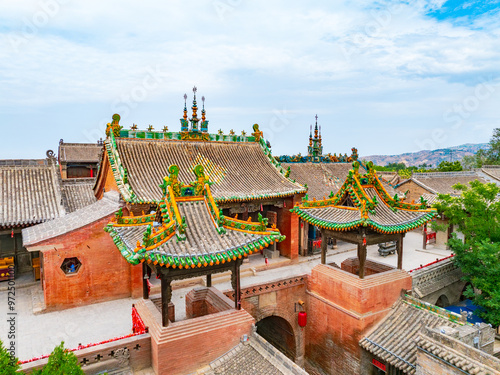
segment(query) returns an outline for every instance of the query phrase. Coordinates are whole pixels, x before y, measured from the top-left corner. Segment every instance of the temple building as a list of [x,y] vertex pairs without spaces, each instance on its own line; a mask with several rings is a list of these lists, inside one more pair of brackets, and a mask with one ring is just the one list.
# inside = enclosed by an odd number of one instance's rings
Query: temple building
[[[301,154],[290,156],[283,155],[275,158],[287,172],[290,178],[307,187],[307,191],[309,199],[314,199],[321,200],[333,194],[337,193],[342,186],[348,175],[354,161],[359,161],[361,170],[366,170],[365,165],[359,160],[358,151],[355,147],[351,149],[351,155],[331,153],[323,154],[323,148],[321,130],[321,126],[318,125],[318,117],[316,114],[315,121],[314,132],[311,124],[309,139],[307,156],[302,156]],[[321,234],[318,227],[300,219],[299,230],[299,251],[301,255],[308,255],[320,251],[321,243]],[[381,181],[385,188],[392,196],[399,193],[389,183],[382,179]],[[331,246],[335,247],[336,243],[332,241]]]
[[[258,213],[258,221],[253,222],[251,217],[244,221],[224,216],[215,201],[210,188],[211,183],[201,164],[192,168],[197,180],[188,184],[181,183],[178,178],[180,171],[178,165],[170,165],[169,174],[160,185],[163,192],[157,206],[158,212],[142,215],[123,216],[120,210],[113,221],[106,228],[123,257],[132,265],[142,264],[143,278],[143,300],[137,304],[138,312],[148,324],[152,335],[153,367],[158,375],[193,371],[204,362],[199,362],[204,355],[213,356],[214,349],[200,348],[196,353],[197,360],[192,360],[190,365],[183,363],[182,371],[173,364],[167,364],[166,358],[175,357],[187,339],[179,338],[169,344],[162,342],[179,329],[175,322],[175,307],[171,301],[172,281],[206,275],[206,288],[199,288],[186,296],[186,308],[188,320],[177,324],[199,324],[198,321],[217,320],[228,313],[247,323],[233,325],[234,331],[225,335],[225,344],[219,344],[215,350],[222,354],[235,345],[243,334],[250,335],[248,323],[252,320],[251,315],[241,309],[240,267],[244,258],[284,239],[275,225],[267,229],[268,220]],[[229,300],[211,285],[212,274],[231,270],[231,283],[235,296],[232,308]],[[153,300],[149,299],[148,280],[151,276],[152,270],[161,280],[161,320],[157,316],[158,310]],[[205,331],[206,336],[220,334],[217,328],[215,332]],[[194,347],[204,345],[199,342],[191,342]]]
[[236,216],[242,220],[251,219],[256,222],[259,214],[268,219],[271,226],[275,225],[286,238],[278,246],[278,251],[284,256],[294,259],[298,258],[298,223],[294,223],[290,210],[306,191],[303,186],[287,177],[285,169],[274,159],[257,124],[253,125],[253,133],[248,134],[244,131],[237,135],[231,130],[229,134],[224,134],[221,130],[216,134],[209,133],[203,96],[203,105],[199,119],[195,88],[191,118],[188,118],[185,94],[184,116],[180,119],[181,132],[172,132],[166,127],[156,132],[151,125],[147,130],[138,130],[136,126],[126,129],[119,125],[120,115],[115,115],[107,130],[108,137],[104,143],[106,151],[103,155],[94,191],[97,198],[102,197],[104,191],[115,190],[119,192],[129,211],[135,215],[157,211],[158,202],[162,199],[162,191],[158,186],[165,176],[169,176],[168,167],[175,163],[179,168],[179,180],[190,181],[195,166],[202,165],[209,181],[213,183],[212,192],[215,201],[225,216]]
[[62,138],[59,143],[58,152],[58,162],[62,179],[87,178],[92,178],[96,176],[101,153],[102,153],[102,141],[93,144],[87,143],[65,143]]
[[40,272],[39,263],[39,254],[28,252],[22,242],[21,230],[25,228],[63,216],[66,212],[60,187],[60,179],[53,153],[48,150],[47,159],[27,160],[0,160],[0,195],[2,204],[0,206],[0,280],[8,280],[8,266],[13,265],[15,270],[14,275],[17,279],[19,275],[34,273],[35,279],[39,277]]
[[[152,370],[158,375],[235,373],[305,375],[305,371],[316,374],[431,374],[436,367],[448,373],[498,371],[500,362],[490,356],[492,328],[485,326],[473,327],[465,316],[445,315],[444,311],[409,295],[413,289],[417,295],[429,271],[412,286],[412,274],[402,269],[404,234],[422,226],[438,215],[424,199],[412,204],[404,201],[377,175],[372,162],[361,163],[354,148],[351,156],[324,155],[319,125],[310,131],[308,155],[274,158],[256,123],[251,133],[209,133],[203,96],[200,118],[195,88],[190,118],[185,95],[180,130],[123,128],[116,113],[107,127],[97,176],[61,179],[54,162],[41,163],[53,173],[52,187],[43,189],[56,204],[52,216],[22,230],[23,242],[29,256],[39,255],[42,281],[37,293],[43,295],[46,310],[55,310],[132,296],[132,334],[74,351],[87,373]],[[241,280],[241,268],[251,272],[250,264],[242,264],[256,253],[280,254],[294,260],[299,254],[299,234],[305,225],[316,228],[321,235],[321,262],[305,273],[301,267],[267,278]],[[367,257],[367,245],[393,242],[398,259],[396,268]],[[337,263],[327,261],[327,246],[329,238],[356,244],[357,254]],[[189,280],[195,288],[172,299],[172,290],[183,280]],[[76,182],[96,178],[90,198]],[[230,279],[226,291],[215,288],[215,276]],[[24,363],[23,371],[42,367],[43,359]]]

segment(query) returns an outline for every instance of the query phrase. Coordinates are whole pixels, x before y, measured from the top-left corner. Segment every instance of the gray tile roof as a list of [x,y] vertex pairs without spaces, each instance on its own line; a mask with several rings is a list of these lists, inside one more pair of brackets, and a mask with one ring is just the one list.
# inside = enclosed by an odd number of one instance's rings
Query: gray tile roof
[[59,172],[55,164],[44,160],[3,160],[0,164],[0,227],[25,226],[41,223],[63,216],[65,212],[62,202]]
[[281,163],[282,167],[287,170],[290,166],[290,179],[294,180],[303,185],[307,184],[308,190],[308,194],[310,198],[323,199],[323,197],[328,197],[331,192],[336,193],[341,187],[350,169],[352,169],[352,163],[316,163],[309,162],[305,163]]
[[64,205],[67,212],[70,213],[96,202],[96,198],[94,194],[93,187],[95,183],[95,178],[76,178],[74,179],[66,179],[62,180],[62,196]]
[[461,172],[443,172],[421,173],[414,173],[411,179],[402,182],[397,186],[399,187],[411,180],[421,186],[432,194],[444,194],[459,195],[460,191],[455,190],[452,186],[458,183],[468,186],[470,182],[477,180],[483,183],[487,183],[489,182],[474,171],[463,171]]
[[220,358],[214,361],[207,367],[197,372],[200,375],[230,374],[261,375],[307,375],[307,372],[302,369],[296,364],[275,348],[264,339],[255,333],[245,342],[241,343]]
[[[159,201],[162,197],[162,191],[158,186],[165,176],[169,176],[168,167],[174,163],[180,167],[179,181],[193,181],[195,177],[191,170],[198,164],[203,165],[210,179],[214,184],[211,189],[215,200],[237,199],[244,200],[248,199],[287,196],[293,195],[304,190],[302,186],[284,177],[279,168],[271,163],[270,157],[258,142],[187,141],[167,140],[134,139],[116,138],[118,158],[116,170],[123,168],[127,171],[128,183],[139,200],[146,201]],[[108,139],[105,147],[111,147]]]
[[69,163],[73,162],[84,163],[99,163],[101,153],[104,147],[95,143],[90,144],[86,143],[60,143],[59,148],[58,154],[58,158],[60,163],[64,162]]
[[51,221],[31,227],[22,230],[23,246],[31,246],[45,240],[59,236],[80,228],[84,226],[92,223],[112,214],[117,211],[121,206],[119,193],[111,191],[104,194],[102,199],[92,204],[61,217]]
[[406,300],[401,299],[393,306],[393,310],[389,315],[376,325],[374,329],[360,341],[360,346],[364,349],[370,352],[382,360],[400,369],[408,374],[415,374],[417,350],[416,339],[424,327],[434,328],[445,326],[456,328],[461,325],[451,321],[443,316],[415,306]]

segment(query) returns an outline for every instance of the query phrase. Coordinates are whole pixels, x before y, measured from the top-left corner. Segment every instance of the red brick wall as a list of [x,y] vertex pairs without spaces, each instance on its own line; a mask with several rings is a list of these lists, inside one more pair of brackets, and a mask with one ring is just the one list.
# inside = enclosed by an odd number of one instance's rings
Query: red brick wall
[[293,197],[284,199],[286,207],[279,209],[278,216],[278,224],[277,226],[280,230],[281,234],[285,235],[286,239],[280,243],[276,244],[282,256],[286,256],[293,260],[298,258],[299,252],[299,217],[296,215],[290,212],[296,202],[300,202],[303,195],[294,195]]
[[[103,229],[114,215],[108,217],[66,234],[37,244],[37,248],[43,246],[43,276],[44,296],[47,309],[52,310],[71,307],[131,296],[138,297],[142,295],[142,269],[140,265],[132,266],[124,259],[114,244],[110,236]],[[65,258],[77,257],[82,264],[78,272],[74,274],[66,275],[60,267]]]
[[306,359],[309,366],[319,368],[323,371],[330,374],[360,374],[360,366],[361,350],[358,343],[365,332],[388,313],[388,308],[399,298],[402,289],[411,289],[411,277],[403,271],[396,270],[374,275],[361,279],[340,269],[318,264],[312,271],[308,281],[308,291],[307,308],[309,320],[306,329]]

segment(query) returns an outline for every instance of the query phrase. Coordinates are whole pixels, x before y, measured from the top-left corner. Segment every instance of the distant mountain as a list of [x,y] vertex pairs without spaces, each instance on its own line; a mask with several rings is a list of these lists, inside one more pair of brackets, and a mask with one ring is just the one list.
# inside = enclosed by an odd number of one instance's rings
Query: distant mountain
[[474,155],[480,148],[484,149],[488,147],[488,143],[481,143],[479,144],[466,144],[448,148],[432,150],[424,150],[412,153],[406,153],[398,155],[377,155],[363,156],[359,159],[373,161],[376,165],[383,166],[387,165],[389,163],[398,163],[402,162],[408,166],[418,166],[425,163],[435,167],[442,161],[452,161],[461,160],[466,155]]

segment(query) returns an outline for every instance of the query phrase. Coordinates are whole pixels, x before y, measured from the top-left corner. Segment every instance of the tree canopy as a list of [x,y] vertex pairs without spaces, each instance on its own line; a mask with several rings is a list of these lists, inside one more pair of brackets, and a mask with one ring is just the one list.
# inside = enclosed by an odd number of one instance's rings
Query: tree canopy
[[438,202],[435,207],[449,219],[450,225],[457,225],[460,232],[464,233],[464,241],[459,240],[454,232],[448,244],[455,254],[454,260],[464,274],[465,280],[471,283],[473,287],[469,287],[465,293],[466,297],[471,298],[476,305],[481,307],[480,316],[488,322],[496,326],[500,325],[500,267],[500,203],[497,199],[500,189],[497,185],[490,183],[484,184],[476,180],[470,183],[470,187],[460,184],[453,185],[454,189],[461,191],[461,195],[457,197],[440,194]]
[[[30,374],[35,375],[85,375],[79,364],[78,359],[74,353],[64,348],[64,342],[61,342],[61,344],[55,348],[48,358],[48,363],[41,369],[35,370]],[[0,339],[0,375],[16,375],[23,374],[23,372],[19,370],[20,366],[17,358],[12,358],[8,350],[3,345],[2,341]]]

